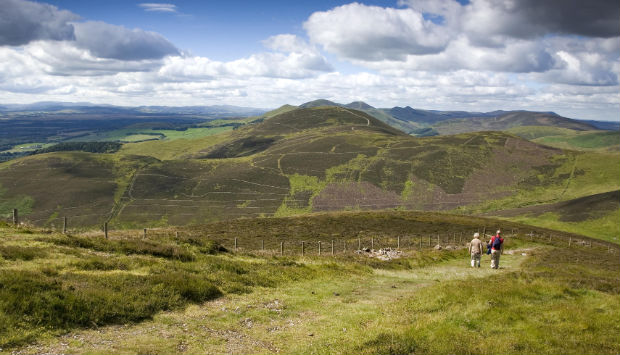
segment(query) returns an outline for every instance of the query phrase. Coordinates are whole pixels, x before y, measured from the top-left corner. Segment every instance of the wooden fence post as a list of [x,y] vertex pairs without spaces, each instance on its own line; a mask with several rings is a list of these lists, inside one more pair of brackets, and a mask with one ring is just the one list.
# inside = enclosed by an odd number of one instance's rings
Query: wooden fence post
[[361,238],[358,237],[358,250],[361,250]]
[[236,236],[234,239],[234,250],[237,251],[238,242]]
[[343,252],[347,253],[346,252],[346,240],[347,239],[343,240]]
[[304,256],[305,252],[305,243],[303,240],[301,243],[302,254],[301,252],[302,256]]
[[420,236],[419,243],[419,249],[422,250],[422,236]]
[[175,238],[178,239],[179,237],[179,232],[177,231],[175,231]]
[[320,257],[321,253],[321,241],[318,241],[318,254]]
[[17,226],[19,223],[18,213],[18,209],[13,209],[13,222],[14,226]]
[[284,251],[284,242],[281,242],[280,245],[280,255],[283,255]]
[[67,234],[67,217],[65,217],[67,216],[63,217],[63,234]]
[[397,249],[400,249],[400,236],[397,236]]
[[105,239],[108,239],[108,222],[104,222],[103,228],[104,232]]
[[147,228],[144,228],[143,231],[143,239],[146,239],[147,235]]
[[374,237],[371,237],[371,250],[374,250]]
[[331,255],[334,255],[334,240],[331,240]]
[[568,245],[570,248],[572,241],[572,237],[569,237],[569,241]]
[[261,242],[261,250],[264,251],[264,239],[262,239]]

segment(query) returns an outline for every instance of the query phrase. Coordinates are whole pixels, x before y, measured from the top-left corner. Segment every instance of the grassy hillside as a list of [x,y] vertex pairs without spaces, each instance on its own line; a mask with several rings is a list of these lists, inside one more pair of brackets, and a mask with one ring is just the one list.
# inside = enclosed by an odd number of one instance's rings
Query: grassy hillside
[[567,128],[551,126],[520,126],[514,127],[505,130],[506,133],[510,133],[528,140],[534,140],[538,138],[550,136],[573,136],[576,132],[575,130]]
[[592,195],[567,201],[508,210],[491,212],[490,215],[498,216],[533,225],[586,235],[592,237],[610,241],[616,243],[620,243],[620,201],[620,191],[612,191],[605,193]]
[[558,127],[534,126],[523,126],[509,129],[507,132],[538,143],[559,148],[586,151],[590,150],[607,151],[609,152],[620,151],[620,131],[599,131],[595,130],[585,131],[578,131],[570,129]]
[[616,131],[599,131],[595,132],[582,132],[571,135],[559,136],[548,136],[539,138],[533,141],[543,144],[560,148],[582,150],[595,150],[620,151],[620,132]]
[[[319,214],[294,218],[244,219],[187,228],[149,230],[144,240],[141,230],[111,231],[109,240],[96,231],[64,235],[45,230],[0,226],[0,347],[5,351],[31,353],[340,353],[584,353],[611,354],[619,352],[620,268],[619,249],[575,235],[489,219],[437,214],[400,212]],[[454,237],[457,230],[466,236],[484,227],[505,229],[506,243],[499,270],[488,269],[488,256],[483,257],[483,269],[470,269],[465,240]],[[365,248],[373,237],[378,247],[395,246],[395,237],[401,237],[401,252],[388,261],[353,251],[359,238]],[[337,248],[333,256],[326,245],[335,239]],[[318,256],[317,242],[324,241],[324,254]],[[434,250],[436,234],[444,249]],[[279,255],[279,242],[285,242],[285,255]],[[306,241],[305,256],[301,256],[301,241]],[[232,237],[236,238],[239,248],[235,253]],[[345,240],[350,247],[346,251],[340,248]],[[433,238],[432,246],[426,244],[427,235]]]
[[319,211],[386,209],[421,210],[457,210],[468,213],[477,213],[565,200],[620,189],[620,173],[613,162],[620,162],[620,153],[609,153],[565,151],[532,143],[514,136],[498,132],[480,132],[449,136],[414,138],[365,113],[344,107],[316,107],[317,108],[287,110],[263,121],[211,136],[125,144],[119,152],[112,154],[93,154],[70,152],[42,154],[0,164],[1,214],[8,219],[13,208],[20,207],[22,218],[38,225],[59,226],[66,215],[74,226],[97,226],[106,221],[115,226],[133,227],[193,224],[243,217],[295,215]]
[[514,111],[510,112],[505,112],[492,117],[477,117],[459,118],[442,121],[431,126],[442,135],[457,134],[466,132],[485,131],[502,131],[517,127],[526,126],[546,126],[564,128],[579,131],[583,131],[594,130],[595,128],[587,123],[563,117],[553,113],[521,111]]

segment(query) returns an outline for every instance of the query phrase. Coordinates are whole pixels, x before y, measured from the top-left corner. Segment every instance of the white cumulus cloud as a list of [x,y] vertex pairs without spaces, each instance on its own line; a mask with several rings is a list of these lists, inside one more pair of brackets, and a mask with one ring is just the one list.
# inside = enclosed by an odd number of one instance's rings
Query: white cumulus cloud
[[407,55],[436,53],[442,51],[449,40],[449,30],[424,19],[421,13],[410,9],[398,9],[364,5],[357,3],[347,4],[327,11],[313,13],[303,25],[312,42],[320,45],[327,51],[335,53],[344,58],[369,61],[392,60],[403,60]]
[[154,12],[159,12],[176,13],[177,9],[176,5],[167,3],[142,3],[138,5],[143,8],[145,11]]

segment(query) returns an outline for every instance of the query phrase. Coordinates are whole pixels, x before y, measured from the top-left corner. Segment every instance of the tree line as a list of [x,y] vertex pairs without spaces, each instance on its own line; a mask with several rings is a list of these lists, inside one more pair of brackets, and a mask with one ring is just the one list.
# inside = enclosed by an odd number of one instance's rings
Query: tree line
[[36,150],[31,154],[38,154],[61,151],[81,151],[93,153],[115,153],[121,148],[122,144],[118,142],[62,142],[49,147],[44,148]]

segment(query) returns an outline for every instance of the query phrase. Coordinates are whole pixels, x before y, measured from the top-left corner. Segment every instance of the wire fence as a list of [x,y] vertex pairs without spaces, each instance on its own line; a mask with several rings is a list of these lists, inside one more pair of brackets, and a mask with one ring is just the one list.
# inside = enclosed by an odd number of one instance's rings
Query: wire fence
[[[310,233],[306,235],[287,235],[283,233],[269,235],[230,237],[228,233],[222,234],[179,227],[128,229],[111,229],[107,222],[103,222],[101,229],[70,228],[70,221],[86,217],[99,216],[98,214],[83,214],[70,217],[53,217],[59,223],[53,225],[52,230],[57,232],[117,239],[132,238],[147,238],[162,239],[174,237],[178,239],[197,238],[212,240],[230,251],[241,253],[255,252],[286,255],[339,255],[364,250],[368,251],[389,250],[409,251],[431,249],[462,249],[467,248],[474,233],[479,232],[483,243],[491,238],[491,234],[486,234],[487,226],[482,226],[475,228],[465,228],[460,232],[438,233],[409,233],[400,235],[373,233],[350,235],[327,236],[323,235],[317,236]],[[514,240],[561,247],[579,247],[596,248],[615,253],[620,252],[620,246],[614,243],[570,233],[554,231],[538,228],[512,228],[503,232],[508,249]],[[11,213],[0,216],[6,223],[20,227],[29,226],[36,221],[20,220],[19,211],[15,208]]]

